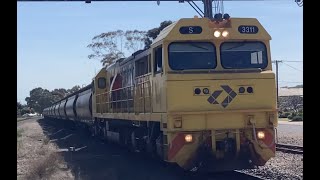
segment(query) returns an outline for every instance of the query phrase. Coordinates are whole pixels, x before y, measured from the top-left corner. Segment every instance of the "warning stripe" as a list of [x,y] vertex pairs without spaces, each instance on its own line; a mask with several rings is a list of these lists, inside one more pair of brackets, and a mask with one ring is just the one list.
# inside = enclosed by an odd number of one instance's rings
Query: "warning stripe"
[[265,146],[266,147],[273,151],[274,153],[275,151],[275,143],[273,130],[268,128],[260,128],[258,129],[257,130],[257,131],[261,131],[265,132],[265,138],[262,140],[260,140],[261,143],[262,141]]
[[168,154],[168,160],[172,160],[185,144],[184,135],[183,133],[178,133],[174,139],[172,140]]
[[275,154],[275,145],[274,136],[272,130],[268,129],[264,129],[265,131],[264,130],[265,134],[265,139],[262,141],[266,144],[265,145],[269,146],[269,150],[270,148]]

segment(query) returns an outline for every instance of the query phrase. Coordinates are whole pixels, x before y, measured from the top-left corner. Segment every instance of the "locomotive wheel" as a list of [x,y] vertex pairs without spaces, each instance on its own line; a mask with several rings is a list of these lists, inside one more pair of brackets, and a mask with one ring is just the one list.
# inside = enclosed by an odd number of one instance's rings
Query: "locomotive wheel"
[[135,152],[145,152],[146,150],[146,140],[144,138],[144,134],[143,130],[139,129],[134,130],[131,134],[131,141],[132,147]]
[[132,148],[131,139],[131,133],[130,129],[123,129],[121,130],[120,131],[120,144],[124,146],[125,147],[130,148],[128,149]]
[[138,145],[138,140],[139,140],[136,135],[135,131],[134,130],[131,134],[131,150],[135,152],[139,152]]
[[107,139],[107,131],[105,127],[103,128],[102,129],[103,133],[102,137],[103,135],[103,139]]
[[92,136],[95,137],[97,136],[98,132],[98,130],[96,124],[94,124],[91,128]]
[[146,150],[148,153],[152,158],[156,158],[157,157],[156,148],[156,141],[150,138],[148,138],[147,141],[146,146]]

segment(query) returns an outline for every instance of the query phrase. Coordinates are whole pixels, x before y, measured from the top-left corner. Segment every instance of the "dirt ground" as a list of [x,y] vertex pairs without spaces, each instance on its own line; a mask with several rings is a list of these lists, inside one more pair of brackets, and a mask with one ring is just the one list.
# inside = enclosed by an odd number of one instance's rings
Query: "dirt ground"
[[67,167],[62,156],[57,152],[58,148],[55,144],[51,143],[48,138],[44,135],[43,131],[38,122],[34,119],[35,120],[28,120],[22,123],[19,123],[17,127],[17,180],[26,180],[33,179],[31,180],[42,179],[49,179],[70,180],[74,178],[71,172]]
[[296,145],[303,146],[303,122],[280,122],[279,120],[278,131],[278,139],[279,143],[290,144]]

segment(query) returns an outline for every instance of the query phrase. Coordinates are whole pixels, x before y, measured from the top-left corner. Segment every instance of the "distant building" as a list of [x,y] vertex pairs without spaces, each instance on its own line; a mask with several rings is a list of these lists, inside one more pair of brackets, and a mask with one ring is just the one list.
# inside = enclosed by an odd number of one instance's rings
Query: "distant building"
[[293,88],[281,87],[283,88],[279,88],[278,93],[279,93],[278,96],[281,97],[296,96],[304,97],[303,96],[303,88]]

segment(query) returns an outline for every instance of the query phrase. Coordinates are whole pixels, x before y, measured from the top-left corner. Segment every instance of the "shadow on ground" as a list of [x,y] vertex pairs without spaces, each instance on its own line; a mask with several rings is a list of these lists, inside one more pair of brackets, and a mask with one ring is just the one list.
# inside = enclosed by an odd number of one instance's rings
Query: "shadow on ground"
[[49,139],[57,144],[60,149],[68,148],[71,146],[78,148],[85,146],[87,147],[76,152],[61,152],[65,160],[72,171],[76,179],[91,180],[98,180],[102,179],[109,180],[132,180],[136,179],[141,180],[184,180],[192,178],[177,167],[173,166],[144,157],[142,154],[129,152],[125,149],[113,144],[108,144],[99,140],[89,136],[87,132],[81,129],[73,129],[65,127],[63,121],[48,119],[47,118],[38,120],[38,121],[45,134]]
[[176,166],[145,157],[143,154],[130,152],[126,149],[114,144],[110,144],[94,138],[90,136],[88,132],[80,128],[71,128],[62,120],[45,119],[39,119],[38,121],[43,130],[44,134],[61,149],[65,149],[72,146],[76,149],[86,146],[87,147],[75,152],[61,152],[64,159],[74,175],[76,180],[156,180],[203,180],[244,179],[248,179],[247,177],[243,178],[237,173],[232,172],[224,173],[209,173],[203,174],[187,172]]

